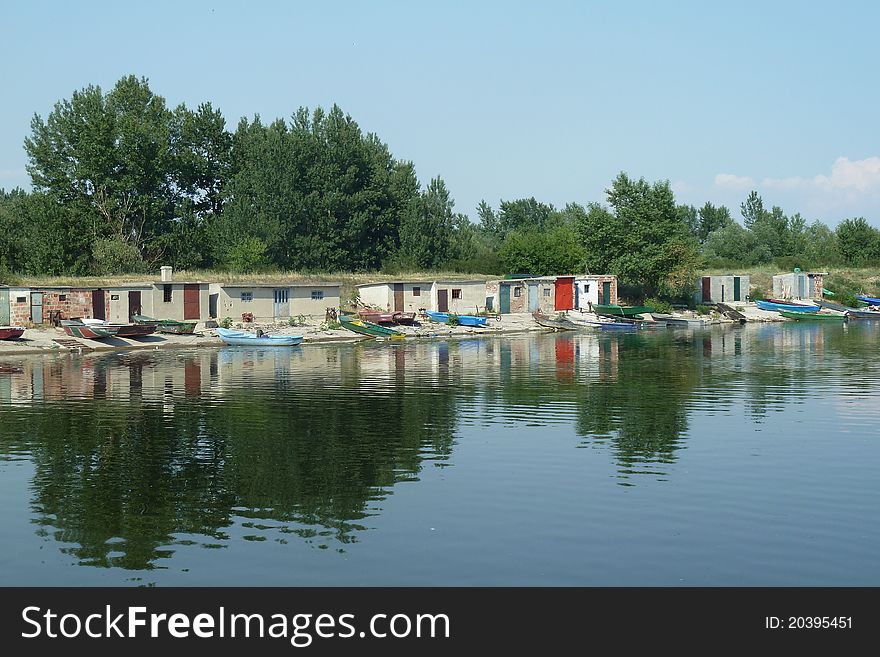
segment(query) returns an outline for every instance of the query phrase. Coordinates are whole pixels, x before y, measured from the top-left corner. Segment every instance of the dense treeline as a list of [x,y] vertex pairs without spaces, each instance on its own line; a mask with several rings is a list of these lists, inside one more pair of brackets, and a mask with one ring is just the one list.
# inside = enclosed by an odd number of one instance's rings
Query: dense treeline
[[846,219],[835,228],[766,206],[754,191],[741,205],[742,224],[726,208],[707,203],[701,208],[677,204],[668,182],[635,181],[622,172],[607,189],[605,203],[569,204],[560,209],[532,198],[501,201],[497,209],[481,201],[474,221],[454,209],[454,200],[441,177],[420,184],[412,162],[397,159],[374,133],[366,133],[338,107],[296,110],[288,120],[242,119],[233,132],[212,104],[170,109],[145,80],[128,75],[107,92],[90,85],[57,104],[46,119],[35,115],[25,144],[34,191],[0,191],[0,274],[77,275],[145,272],[167,262],[179,268],[239,271],[383,271],[445,270],[492,274],[512,273],[611,272],[648,293],[675,296],[689,288],[698,268],[774,264],[781,268],[872,264],[880,261],[880,232],[861,218]]

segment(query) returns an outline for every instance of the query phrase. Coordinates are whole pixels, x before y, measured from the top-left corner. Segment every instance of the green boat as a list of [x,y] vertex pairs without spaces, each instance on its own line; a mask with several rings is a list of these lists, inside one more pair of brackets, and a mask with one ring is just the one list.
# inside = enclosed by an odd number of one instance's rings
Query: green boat
[[355,333],[372,337],[397,338],[405,338],[406,334],[396,330],[357,318],[352,316],[340,315],[339,320],[343,327]]
[[843,314],[817,313],[806,313],[786,311],[779,311],[779,314],[786,318],[801,321],[847,321],[847,316]]
[[197,321],[182,321],[166,319],[161,320],[141,315],[132,315],[133,322],[137,324],[152,325],[157,327],[157,331],[161,333],[176,334],[193,334]]
[[654,308],[647,306],[622,306],[614,304],[610,305],[597,304],[593,304],[592,307],[595,313],[602,315],[621,316],[630,317],[653,312]]

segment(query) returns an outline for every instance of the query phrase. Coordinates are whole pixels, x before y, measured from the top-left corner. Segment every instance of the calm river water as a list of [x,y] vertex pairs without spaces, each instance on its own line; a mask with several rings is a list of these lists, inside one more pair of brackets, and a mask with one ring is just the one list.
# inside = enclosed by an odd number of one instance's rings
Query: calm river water
[[852,322],[849,326],[755,325],[702,332],[672,331],[615,335],[575,333],[396,344],[376,342],[281,349],[222,348],[3,358],[0,369],[0,585],[880,585],[880,324]]

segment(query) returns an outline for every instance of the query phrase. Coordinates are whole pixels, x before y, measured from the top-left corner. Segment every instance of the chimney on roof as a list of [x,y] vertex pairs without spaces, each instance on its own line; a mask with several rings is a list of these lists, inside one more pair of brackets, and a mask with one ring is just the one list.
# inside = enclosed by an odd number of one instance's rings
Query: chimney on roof
[[171,282],[173,277],[173,268],[170,266],[162,266],[160,268],[161,282]]

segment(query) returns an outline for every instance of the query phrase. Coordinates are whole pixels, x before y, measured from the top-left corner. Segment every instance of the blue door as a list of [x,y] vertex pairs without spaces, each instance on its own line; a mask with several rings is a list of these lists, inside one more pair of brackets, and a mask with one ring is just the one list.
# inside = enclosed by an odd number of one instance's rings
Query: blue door
[[500,284],[499,303],[499,312],[503,314],[510,313],[510,284]]
[[539,293],[538,284],[534,283],[528,283],[529,296],[528,307],[529,312],[533,312],[538,310]]
[[36,324],[43,324],[43,294],[40,292],[31,292],[31,323]]

